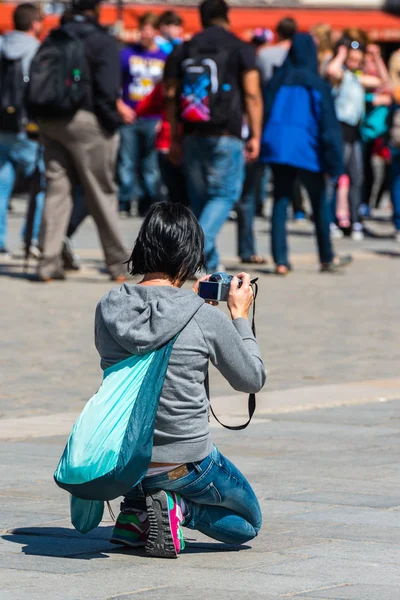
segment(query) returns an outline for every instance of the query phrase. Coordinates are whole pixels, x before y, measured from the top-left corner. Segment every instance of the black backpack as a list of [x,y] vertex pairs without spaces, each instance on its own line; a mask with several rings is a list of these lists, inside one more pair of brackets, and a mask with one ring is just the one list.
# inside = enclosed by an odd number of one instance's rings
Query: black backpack
[[29,78],[23,75],[21,59],[12,60],[1,55],[0,62],[0,130],[18,133],[22,131],[27,121],[26,112],[26,89]]
[[34,117],[59,118],[73,116],[82,106],[86,98],[90,85],[89,68],[85,54],[84,39],[88,34],[97,30],[95,25],[88,24],[84,35],[75,35],[68,26],[63,26],[51,32],[39,49],[31,64],[30,79],[27,98],[29,112]]
[[233,87],[228,62],[230,55],[229,49],[223,48],[202,47],[193,40],[186,43],[184,49],[184,58],[181,64],[180,107],[180,118],[184,123],[203,124],[208,128],[210,126],[223,127],[227,122],[238,101],[238,91]]

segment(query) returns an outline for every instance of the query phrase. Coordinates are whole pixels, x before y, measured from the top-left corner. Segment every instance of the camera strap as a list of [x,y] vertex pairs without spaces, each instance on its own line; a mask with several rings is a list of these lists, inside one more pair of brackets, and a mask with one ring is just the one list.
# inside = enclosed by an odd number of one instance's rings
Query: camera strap
[[[248,401],[248,419],[246,423],[242,425],[232,426],[226,425],[219,420],[214,411],[212,407],[210,398],[209,381],[209,375],[207,371],[207,375],[205,381],[205,387],[207,396],[210,401],[210,409],[213,416],[218,423],[225,428],[231,430],[236,431],[243,430],[248,427],[251,421],[255,411],[256,407],[256,397],[254,393],[249,394]],[[253,334],[256,338],[255,316],[256,312],[256,299],[258,292],[258,288],[257,279],[251,280],[251,286],[253,290],[254,298],[253,307],[252,324],[252,328]]]

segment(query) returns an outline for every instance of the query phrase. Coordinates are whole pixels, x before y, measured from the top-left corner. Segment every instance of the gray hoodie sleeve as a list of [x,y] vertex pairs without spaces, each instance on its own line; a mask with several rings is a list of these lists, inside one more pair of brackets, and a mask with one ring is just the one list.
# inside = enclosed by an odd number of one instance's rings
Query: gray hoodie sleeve
[[252,332],[250,324],[246,319],[240,318],[232,321],[221,311],[208,305],[204,305],[194,318],[202,332],[208,348],[211,362],[221,373],[235,390],[247,393],[258,393],[264,385],[266,380],[266,370],[261,355],[258,343]]

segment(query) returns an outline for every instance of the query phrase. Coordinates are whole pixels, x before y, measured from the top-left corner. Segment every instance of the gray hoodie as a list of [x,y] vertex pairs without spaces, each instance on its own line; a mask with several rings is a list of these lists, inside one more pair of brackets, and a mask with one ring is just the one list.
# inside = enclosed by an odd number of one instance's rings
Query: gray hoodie
[[97,306],[95,320],[95,344],[101,358],[101,367],[105,369],[132,355],[143,354],[160,347],[180,332],[172,351],[157,413],[152,461],[163,463],[184,463],[202,460],[212,451],[212,444],[208,420],[209,404],[204,385],[210,359],[235,390],[248,393],[260,391],[265,382],[266,374],[259,347],[248,321],[242,318],[232,321],[220,310],[207,304],[192,291],[168,286],[146,286],[125,284],[119,288],[113,289],[104,296]]
[[15,60],[21,58],[21,64],[24,77],[29,75],[31,63],[39,47],[40,43],[36,38],[24,32],[18,31],[11,31],[0,38],[0,54],[11,60]]

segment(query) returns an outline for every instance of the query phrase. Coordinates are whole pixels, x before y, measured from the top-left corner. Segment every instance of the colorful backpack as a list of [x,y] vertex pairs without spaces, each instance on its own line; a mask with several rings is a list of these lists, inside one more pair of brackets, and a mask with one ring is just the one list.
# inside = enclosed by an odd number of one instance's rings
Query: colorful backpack
[[142,480],[148,469],[151,460],[155,420],[159,401],[173,345],[176,337],[159,349],[143,355],[135,355],[105,370],[103,381],[98,391],[87,403],[80,416],[74,425],[67,444],[54,475],[56,484],[72,494],[71,505],[71,519],[74,526],[83,533],[95,528],[102,518],[104,503],[127,493]]
[[195,39],[184,43],[185,57],[181,64],[180,115],[180,119],[185,123],[205,124],[209,126],[221,127],[225,125],[235,108],[240,96],[235,91],[229,69],[229,62],[230,54],[228,49],[224,48],[202,47]]

